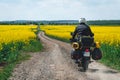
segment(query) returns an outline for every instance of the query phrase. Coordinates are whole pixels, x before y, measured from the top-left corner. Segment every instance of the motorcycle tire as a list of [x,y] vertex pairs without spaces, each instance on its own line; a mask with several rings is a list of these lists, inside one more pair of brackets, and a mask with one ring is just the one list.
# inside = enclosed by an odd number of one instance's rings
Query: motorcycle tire
[[89,62],[90,61],[86,60],[83,62],[82,68],[83,66],[83,71],[86,72],[88,68]]

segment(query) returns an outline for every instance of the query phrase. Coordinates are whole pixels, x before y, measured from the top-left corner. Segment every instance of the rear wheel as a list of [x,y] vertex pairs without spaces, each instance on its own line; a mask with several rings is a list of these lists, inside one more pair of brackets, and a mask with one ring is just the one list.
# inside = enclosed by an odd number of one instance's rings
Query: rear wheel
[[86,73],[87,68],[88,70],[89,60],[86,60],[84,61],[82,67],[83,65],[83,69]]

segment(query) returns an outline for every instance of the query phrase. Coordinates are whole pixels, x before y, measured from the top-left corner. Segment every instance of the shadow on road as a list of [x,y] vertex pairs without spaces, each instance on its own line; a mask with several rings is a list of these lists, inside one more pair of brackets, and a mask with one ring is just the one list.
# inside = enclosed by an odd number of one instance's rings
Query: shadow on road
[[107,70],[103,72],[108,73],[115,74],[119,72],[111,70]]

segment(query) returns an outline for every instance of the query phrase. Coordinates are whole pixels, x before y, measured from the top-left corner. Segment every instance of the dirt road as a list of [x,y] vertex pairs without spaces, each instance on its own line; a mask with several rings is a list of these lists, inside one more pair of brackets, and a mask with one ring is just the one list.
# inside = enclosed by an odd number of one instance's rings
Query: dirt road
[[38,53],[34,53],[30,54],[32,55],[31,59],[24,62],[20,64],[14,69],[13,74],[9,79],[10,80],[120,80],[120,73],[105,66],[99,63],[95,62],[91,63],[87,72],[82,72],[74,62],[74,61],[70,59],[70,54],[71,48],[70,44],[62,42],[57,40],[51,39],[45,36],[44,33],[41,32],[38,36],[39,36],[41,41],[43,44],[45,49],[42,52]]

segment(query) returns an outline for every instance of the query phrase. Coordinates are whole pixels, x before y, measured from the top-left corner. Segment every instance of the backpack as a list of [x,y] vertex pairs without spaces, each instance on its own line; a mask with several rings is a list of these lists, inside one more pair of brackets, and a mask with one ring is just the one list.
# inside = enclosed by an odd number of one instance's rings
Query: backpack
[[95,48],[92,52],[92,59],[96,60],[100,60],[102,57],[102,52],[99,48]]

